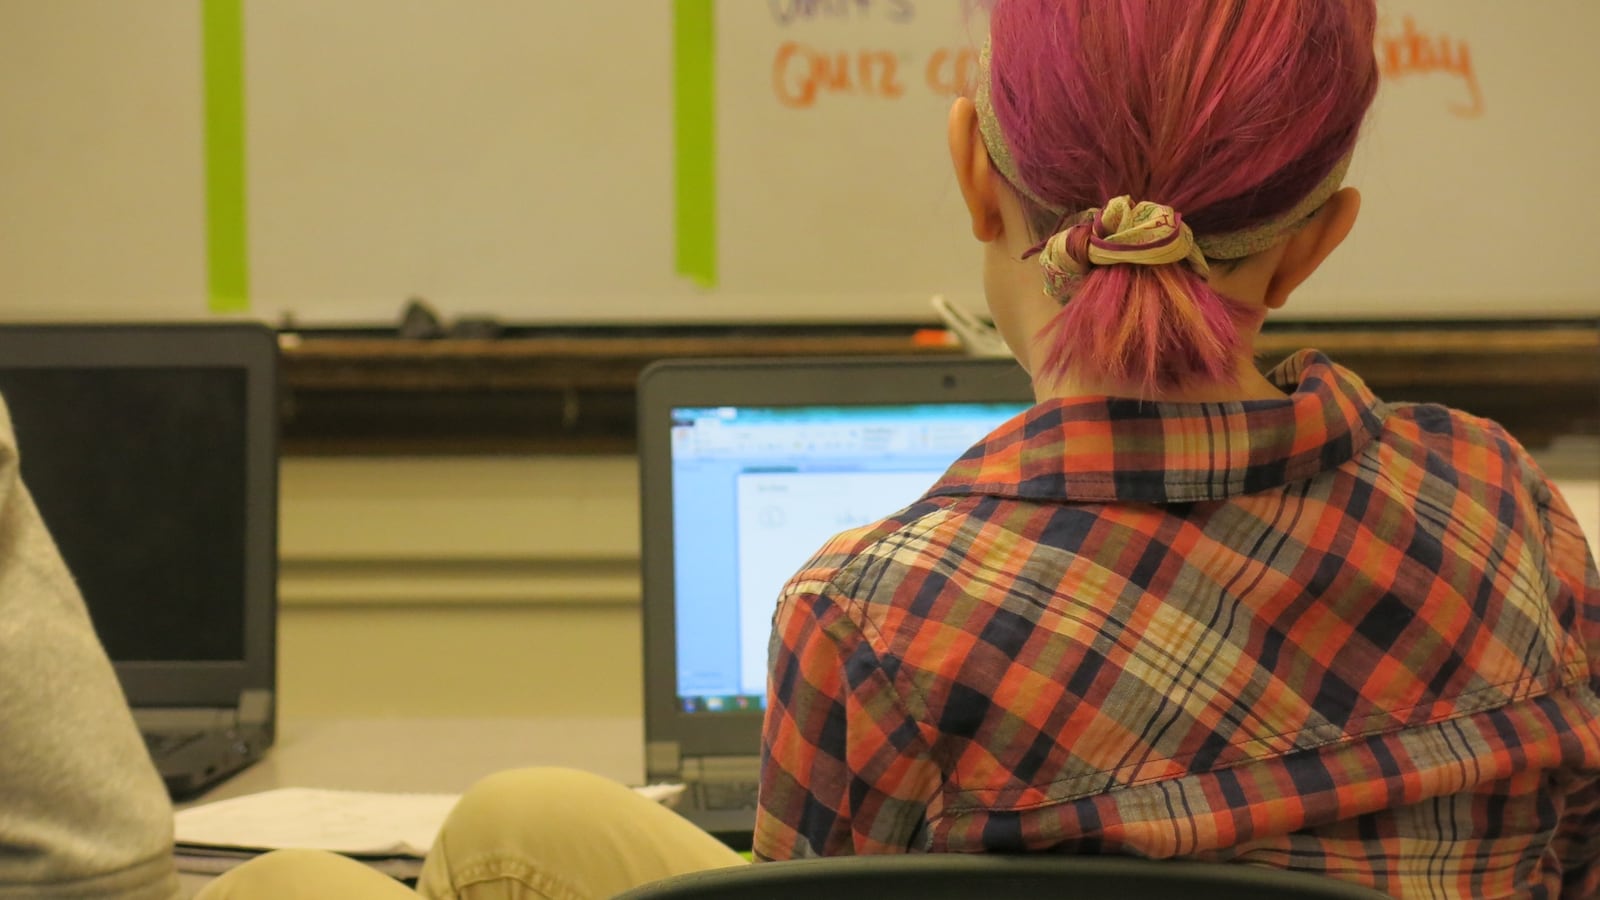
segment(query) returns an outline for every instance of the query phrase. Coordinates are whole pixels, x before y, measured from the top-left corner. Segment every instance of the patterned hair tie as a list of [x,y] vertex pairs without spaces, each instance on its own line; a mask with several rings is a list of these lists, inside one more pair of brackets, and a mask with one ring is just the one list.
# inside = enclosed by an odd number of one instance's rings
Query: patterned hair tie
[[1149,202],[1134,203],[1129,195],[1112,199],[1101,209],[1091,209],[1073,217],[1068,225],[1041,245],[1038,251],[1049,294],[1064,299],[1070,296],[1091,267],[1123,264],[1157,266],[1187,261],[1202,278],[1209,274],[1209,266],[1190,228],[1171,207]]

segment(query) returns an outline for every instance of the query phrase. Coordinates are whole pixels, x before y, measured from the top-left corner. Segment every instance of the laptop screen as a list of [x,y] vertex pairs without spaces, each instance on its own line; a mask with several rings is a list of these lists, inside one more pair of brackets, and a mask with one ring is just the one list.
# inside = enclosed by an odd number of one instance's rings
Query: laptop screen
[[21,474],[83,595],[100,638],[114,661],[228,661],[245,657],[246,427],[246,371],[242,366],[180,368],[85,366],[0,368],[0,389],[11,414],[21,453]]
[[878,520],[914,502],[933,485],[949,465],[992,430],[1027,407],[1025,403],[950,403],[946,404],[826,406],[673,407],[671,419],[672,504],[678,707],[685,714],[719,714],[760,710],[765,703],[768,645],[773,612],[781,587],[833,534]]

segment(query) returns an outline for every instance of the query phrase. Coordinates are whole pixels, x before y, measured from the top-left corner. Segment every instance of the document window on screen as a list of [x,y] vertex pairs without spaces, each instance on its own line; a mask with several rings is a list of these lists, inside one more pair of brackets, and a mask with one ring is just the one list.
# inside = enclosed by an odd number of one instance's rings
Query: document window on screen
[[674,578],[678,699],[683,713],[722,713],[760,710],[765,700],[768,644],[773,613],[781,587],[835,534],[876,521],[916,501],[935,483],[949,465],[994,428],[1023,409],[1021,404],[931,404],[910,406],[710,408],[674,409],[672,431]]

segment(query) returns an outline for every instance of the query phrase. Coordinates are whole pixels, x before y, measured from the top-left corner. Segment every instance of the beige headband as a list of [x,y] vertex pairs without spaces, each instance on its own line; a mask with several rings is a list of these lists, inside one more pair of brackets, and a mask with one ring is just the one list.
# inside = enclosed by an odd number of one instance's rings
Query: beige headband
[[[1193,240],[1204,257],[1215,260],[1233,260],[1253,255],[1270,247],[1312,215],[1342,186],[1351,162],[1351,155],[1345,155],[1314,190],[1287,212],[1267,222],[1231,232],[1198,236]],[[991,47],[987,40],[982,52],[975,105],[979,119],[980,132],[986,148],[999,171],[1017,191],[1042,208],[1067,218],[1070,211],[1057,206],[1036,195],[1024,182],[1012,156],[992,104]]]

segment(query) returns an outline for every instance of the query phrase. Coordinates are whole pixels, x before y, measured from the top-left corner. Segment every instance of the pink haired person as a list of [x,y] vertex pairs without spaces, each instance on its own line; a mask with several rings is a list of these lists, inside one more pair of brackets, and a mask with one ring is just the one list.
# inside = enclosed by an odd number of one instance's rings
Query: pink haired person
[[1034,380],[1038,404],[973,447],[920,502],[873,525],[838,536],[790,582],[777,611],[756,851],[769,858],[841,853],[1039,851],[1203,858],[1302,869],[1413,897],[1597,896],[1600,886],[1600,579],[1578,523],[1526,453],[1498,425],[1445,407],[1381,403],[1356,376],[1310,350],[1261,375],[1251,348],[1261,323],[1336,249],[1355,223],[1360,197],[1340,185],[1377,86],[1374,0],[999,0],[976,99],[955,102],[947,138],[974,235],[983,245],[986,298],[1003,337]]
[[[1342,242],[1357,220],[1359,195],[1340,185],[1377,86],[1374,0],[997,0],[977,96],[954,103],[947,133],[957,181],[983,254],[987,302],[1006,341],[1034,381],[1038,404],[981,441],[914,505],[832,539],[783,589],[775,617],[755,845],[759,859],[914,852],[1050,852],[1187,858],[1305,870],[1403,897],[1596,897],[1600,891],[1600,579],[1575,517],[1521,447],[1498,425],[1442,406],[1382,403],[1355,375],[1309,349],[1262,375],[1252,362],[1257,330]],[[675,872],[742,862],[693,826],[594,776],[534,769],[495,777],[471,791],[448,824],[418,889],[431,896],[602,897]],[[286,871],[342,886],[346,868],[323,859],[267,859],[235,871],[236,896],[290,896]]]

